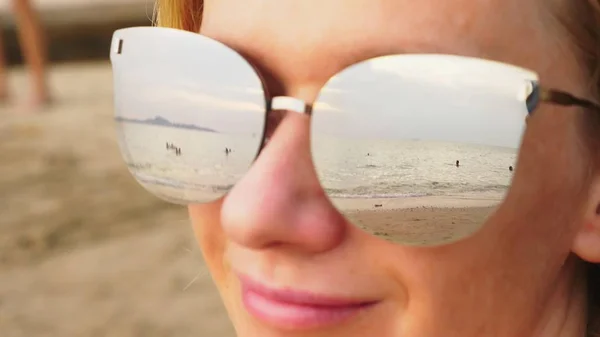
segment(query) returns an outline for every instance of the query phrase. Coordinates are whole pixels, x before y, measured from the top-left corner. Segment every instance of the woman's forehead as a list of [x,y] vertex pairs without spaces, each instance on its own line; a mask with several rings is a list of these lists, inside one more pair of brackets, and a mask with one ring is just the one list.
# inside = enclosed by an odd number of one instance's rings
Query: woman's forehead
[[540,11],[540,0],[339,0],[318,0],[290,1],[260,0],[206,0],[205,5],[205,14],[203,32],[219,30],[218,34],[235,37],[252,35],[259,39],[287,40],[291,37],[295,37],[294,43],[300,45],[320,42],[336,37],[336,44],[359,41],[363,39],[388,40],[405,40],[410,36],[417,36],[425,42],[434,41],[438,44],[446,39],[458,40],[479,36],[497,38],[503,36],[513,39],[541,28],[542,19],[540,15],[549,11]]
[[[367,58],[394,53],[445,53],[490,58],[527,67],[540,67],[538,61],[549,52],[544,47],[546,38],[543,23],[547,21],[539,16],[549,11],[540,10],[541,3],[537,0],[324,0],[285,1],[264,0],[207,0],[205,6],[202,33],[226,43],[256,62],[265,64],[271,72],[285,71],[296,79],[301,75],[307,79],[321,77],[325,74],[332,75],[344,67]],[[305,68],[298,65],[311,65]]]

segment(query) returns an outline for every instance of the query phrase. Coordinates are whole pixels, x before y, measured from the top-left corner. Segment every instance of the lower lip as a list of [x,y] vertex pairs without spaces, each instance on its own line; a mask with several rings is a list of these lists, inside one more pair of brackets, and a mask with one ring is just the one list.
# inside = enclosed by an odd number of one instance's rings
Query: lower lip
[[286,329],[311,329],[334,325],[357,315],[374,304],[360,304],[344,306],[324,306],[300,304],[290,303],[278,301],[264,296],[250,290],[243,290],[242,299],[247,311],[258,319],[278,327]]

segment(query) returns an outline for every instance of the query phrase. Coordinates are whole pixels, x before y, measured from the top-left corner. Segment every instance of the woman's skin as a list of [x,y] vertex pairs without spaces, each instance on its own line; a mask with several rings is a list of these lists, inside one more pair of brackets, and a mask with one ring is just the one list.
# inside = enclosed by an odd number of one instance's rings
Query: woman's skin
[[[31,76],[32,94],[28,102],[28,108],[37,109],[48,103],[50,99],[46,76],[46,52],[42,29],[38,18],[29,0],[12,0],[13,11],[16,20],[23,57],[29,68]],[[8,88],[6,74],[6,63],[2,43],[2,38],[0,35],[0,101],[8,99]]]
[[[544,105],[529,119],[509,195],[498,211],[476,235],[452,245],[433,248],[406,248],[383,241],[354,228],[329,202],[319,184],[311,162],[309,139],[309,116],[279,112],[269,122],[270,141],[249,172],[222,201],[207,205],[192,205],[189,209],[198,241],[239,336],[246,337],[299,336],[350,336],[458,337],[505,336],[584,337],[586,322],[586,296],[585,277],[580,259],[600,263],[600,217],[595,210],[600,201],[600,174],[591,170],[593,156],[581,138],[581,112],[573,108]],[[201,33],[230,45],[252,61],[265,77],[271,95],[287,95],[313,102],[322,85],[333,75],[349,65],[368,58],[393,53],[449,53],[493,59],[533,69],[540,74],[543,85],[590,98],[585,71],[576,58],[576,51],[557,17],[572,0],[420,0],[324,0],[316,1],[206,0]],[[248,313],[241,300],[239,274],[271,288],[302,291],[325,296],[376,302],[356,317],[328,326],[301,327],[260,319]]]

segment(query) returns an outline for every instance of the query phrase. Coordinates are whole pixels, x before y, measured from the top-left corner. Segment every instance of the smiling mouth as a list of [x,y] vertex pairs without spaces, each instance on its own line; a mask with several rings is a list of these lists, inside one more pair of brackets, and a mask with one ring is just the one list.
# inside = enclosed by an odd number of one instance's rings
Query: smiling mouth
[[309,329],[333,325],[354,317],[377,303],[377,301],[362,301],[338,298],[327,297],[304,292],[270,289],[246,277],[240,277],[242,294],[242,301],[247,311],[253,316],[266,323],[285,329]]

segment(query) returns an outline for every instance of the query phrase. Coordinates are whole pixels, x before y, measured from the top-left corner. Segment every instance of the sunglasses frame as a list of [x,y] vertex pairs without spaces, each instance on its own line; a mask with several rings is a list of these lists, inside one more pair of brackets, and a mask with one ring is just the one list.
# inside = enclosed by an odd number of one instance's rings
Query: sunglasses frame
[[[288,96],[270,96],[265,85],[264,78],[260,72],[249,60],[234,49],[217,40],[201,35],[203,38],[207,38],[224,46],[241,56],[253,69],[258,78],[262,84],[262,88],[264,92],[265,105],[264,118],[264,125],[258,150],[255,156],[254,161],[260,155],[266,144],[269,140],[267,134],[266,126],[272,111],[288,111],[311,116],[313,111],[313,102],[307,102],[299,98]],[[538,80],[530,79],[530,91],[525,98],[525,101],[527,110],[526,121],[533,115],[538,106],[542,103],[548,103],[561,106],[576,106],[591,110],[593,112],[600,113],[600,104],[590,100],[579,97],[565,91],[549,88],[545,88],[540,85]],[[154,27],[131,27],[118,30],[113,34],[113,41],[111,45],[111,63],[113,55],[122,55],[124,48],[124,37],[122,33],[126,31],[137,30],[155,30],[159,29],[165,31],[175,29]],[[482,58],[477,58],[483,61],[490,61],[494,63],[500,63],[510,67],[519,67],[508,63],[504,63]],[[198,36],[199,34],[177,30],[180,33]],[[523,68],[521,69],[536,73],[529,69]],[[461,56],[459,55],[447,55],[450,56]]]
[[600,105],[592,101],[578,97],[567,92],[559,90],[542,88],[537,82],[532,82],[532,91],[526,99],[526,102],[529,115],[532,115],[539,103],[548,103],[563,106],[578,106],[595,112],[600,113]]
[[[519,81],[519,85],[528,85],[526,92],[521,92],[518,99],[519,112],[520,124],[525,116],[525,124],[543,102],[565,107],[576,106],[600,113],[600,104],[574,95],[568,92],[540,86],[538,76],[534,71],[505,63],[479,58],[456,55],[445,55],[477,59],[516,68],[526,71],[530,74]],[[274,96],[270,95],[263,76],[257,68],[245,57],[233,48],[219,41],[208,37],[202,36],[229,49],[243,59],[252,69],[261,85],[263,100],[260,109],[264,109],[262,119],[262,134],[256,133],[258,146],[253,155],[252,162],[256,161],[264,149],[270,138],[268,127],[270,118],[275,111],[287,111],[291,113],[304,114],[312,119],[313,109],[318,106],[318,100],[312,102],[289,96]],[[141,176],[131,171],[137,181],[152,194],[168,202],[180,205],[196,203],[208,203],[219,199],[227,194],[227,190],[214,190],[199,198],[208,198],[212,200],[192,201],[195,197],[184,192],[181,196],[149,188]],[[391,240],[401,245],[423,247],[438,246],[465,239],[481,229],[484,222],[463,233],[456,233],[457,237],[438,237],[436,242],[426,243],[419,241],[418,236],[411,238],[411,234],[399,234],[398,240]],[[127,45],[124,41],[128,34],[122,30],[139,30],[160,29],[157,36],[161,37],[162,33],[172,29],[152,27],[133,27],[120,30],[114,33],[111,49],[111,64],[115,65],[113,57],[117,57],[127,50]],[[126,157],[131,157],[126,148],[121,148],[121,152],[128,162],[133,162]],[[375,227],[363,226],[356,222],[357,226],[368,232]],[[376,236],[389,236],[386,230],[379,235],[375,232],[369,233]],[[198,35],[190,32],[177,31],[181,34]],[[151,41],[151,48],[157,48],[156,41]],[[230,188],[238,182],[233,180],[233,185],[229,185],[226,189]],[[527,112],[522,110],[525,102]],[[339,211],[346,215],[345,211],[340,208]],[[432,80],[439,80],[436,76]],[[467,95],[473,91],[466,91]],[[442,56],[441,54],[428,54]],[[427,92],[428,97],[432,96]],[[390,241],[390,238],[383,238]],[[472,89],[477,89],[476,85]],[[323,184],[323,189],[327,188]]]

